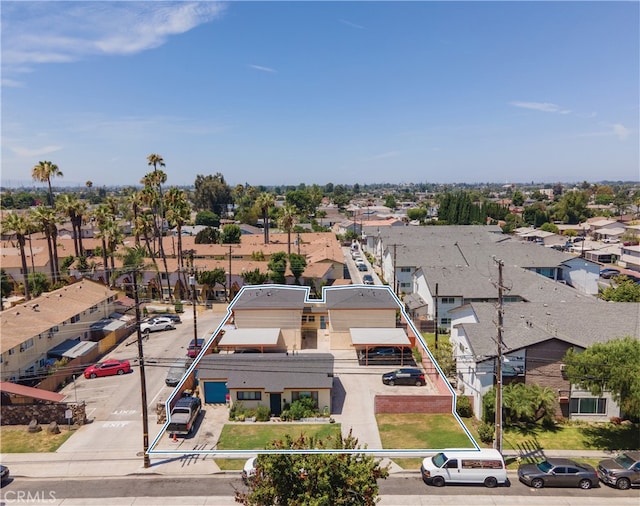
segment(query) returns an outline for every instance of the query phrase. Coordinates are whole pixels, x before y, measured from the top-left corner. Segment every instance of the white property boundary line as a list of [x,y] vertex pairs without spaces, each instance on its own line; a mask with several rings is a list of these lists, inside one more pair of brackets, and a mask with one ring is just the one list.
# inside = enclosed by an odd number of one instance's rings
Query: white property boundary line
[[437,453],[446,449],[379,449],[359,448],[350,450],[340,449],[271,450],[266,449],[258,450],[163,450],[156,450],[157,445],[168,427],[170,418],[170,403],[177,394],[183,384],[195,368],[209,346],[232,315],[232,307],[244,291],[274,289],[305,290],[305,303],[326,303],[326,292],[333,290],[352,290],[356,288],[363,288],[369,290],[386,290],[396,302],[407,323],[434,365],[437,371],[452,395],[452,414],[468,437],[473,446],[469,448],[447,448],[446,451],[467,451],[474,450],[481,451],[480,447],[455,410],[457,395],[447,380],[440,367],[431,353],[422,336],[408,316],[402,303],[389,286],[361,285],[352,285],[337,287],[323,287],[321,299],[309,299],[310,287],[271,284],[267,285],[244,286],[228,306],[226,315],[221,321],[185,374],[165,403],[165,408],[167,413],[166,422],[150,445],[147,454],[152,455],[199,455],[238,456],[251,456],[263,454],[366,454],[379,457],[402,456],[409,457]]

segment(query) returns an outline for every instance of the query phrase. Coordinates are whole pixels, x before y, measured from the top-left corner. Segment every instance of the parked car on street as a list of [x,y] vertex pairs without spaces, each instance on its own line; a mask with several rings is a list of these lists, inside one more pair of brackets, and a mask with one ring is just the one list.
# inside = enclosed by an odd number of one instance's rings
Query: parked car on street
[[553,487],[578,487],[582,489],[588,489],[598,484],[598,476],[595,469],[590,465],[578,463],[570,459],[558,458],[550,458],[537,463],[519,465],[518,476],[520,481],[529,486],[534,488]]
[[255,476],[256,468],[257,457],[252,457],[247,459],[243,467],[241,474],[242,481],[246,484],[248,484],[250,479]]
[[423,461],[421,467],[421,474],[424,482],[439,487],[449,483],[483,484],[489,488],[493,488],[499,485],[504,485],[508,484],[507,471],[501,453],[495,449],[481,449],[477,451],[444,450],[431,457],[426,457]]
[[402,368],[382,374],[382,382],[387,385],[393,386],[394,385],[409,385],[424,386],[426,383],[424,372],[417,368]]
[[3,465],[0,465],[0,482],[3,484],[9,481],[10,479],[10,471],[8,467]]
[[202,338],[198,338],[197,340],[193,339],[190,342],[189,347],[188,345],[187,356],[190,358],[195,358],[197,355],[201,350],[204,345],[205,340]]
[[364,274],[362,280],[363,278],[363,283],[367,285],[372,285],[374,284],[374,280],[371,274]]
[[168,372],[164,383],[168,386],[176,386],[185,375],[186,372],[193,361],[189,358],[180,358],[173,363],[170,368]]
[[164,317],[155,317],[140,323],[140,329],[142,333],[146,333],[158,331],[172,330],[175,329],[175,325],[171,319]]
[[629,489],[631,486],[640,485],[640,451],[626,451],[611,459],[606,459],[599,462],[597,468],[597,473],[600,480],[607,484],[623,490]]
[[599,274],[601,278],[608,279],[620,275],[620,271],[616,269],[612,268],[603,268],[605,269],[601,269]]
[[177,323],[182,323],[180,315],[175,313],[163,313],[159,314],[156,314],[152,316],[155,318],[169,318],[172,322]]
[[87,367],[84,371],[84,378],[92,378],[115,375],[120,375],[131,372],[130,362],[127,360],[107,360]]
[[356,264],[358,268],[359,271],[363,271],[364,272],[368,271],[368,269],[367,265],[363,262],[361,261]]

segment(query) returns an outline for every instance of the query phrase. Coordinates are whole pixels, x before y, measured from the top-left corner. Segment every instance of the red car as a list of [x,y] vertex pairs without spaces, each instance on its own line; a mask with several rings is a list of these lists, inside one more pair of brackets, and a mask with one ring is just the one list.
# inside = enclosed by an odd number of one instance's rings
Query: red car
[[106,361],[87,367],[84,372],[84,378],[93,378],[114,375],[120,375],[131,372],[130,364],[128,360],[106,360]]

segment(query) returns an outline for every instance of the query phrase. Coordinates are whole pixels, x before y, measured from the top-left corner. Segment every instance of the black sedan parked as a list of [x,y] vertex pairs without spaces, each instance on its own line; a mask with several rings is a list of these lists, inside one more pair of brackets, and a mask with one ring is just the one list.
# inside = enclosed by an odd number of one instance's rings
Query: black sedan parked
[[578,487],[582,489],[589,489],[593,486],[599,483],[598,477],[595,469],[590,465],[578,463],[569,459],[557,458],[553,458],[534,464],[523,464],[518,467],[518,476],[521,482],[533,488],[554,487]]
[[411,385],[422,386],[426,384],[425,376],[422,370],[415,368],[401,368],[382,375],[382,382],[387,385],[393,386],[394,385]]

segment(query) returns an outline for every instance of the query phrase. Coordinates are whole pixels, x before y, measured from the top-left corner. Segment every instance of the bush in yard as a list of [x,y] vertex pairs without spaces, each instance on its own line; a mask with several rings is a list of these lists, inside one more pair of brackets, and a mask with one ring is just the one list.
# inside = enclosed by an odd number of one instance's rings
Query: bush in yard
[[469,418],[473,416],[473,409],[470,401],[468,397],[463,395],[458,395],[456,402],[456,411],[459,416],[465,418]]
[[487,444],[492,442],[494,437],[494,426],[487,423],[483,423],[478,426],[478,432],[480,439],[483,443]]
[[255,413],[256,421],[269,421],[271,417],[271,412],[269,407],[260,405],[261,406],[258,406]]
[[298,420],[302,418],[313,417],[317,411],[313,399],[309,397],[303,397],[293,402],[289,410],[289,414],[293,420]]

